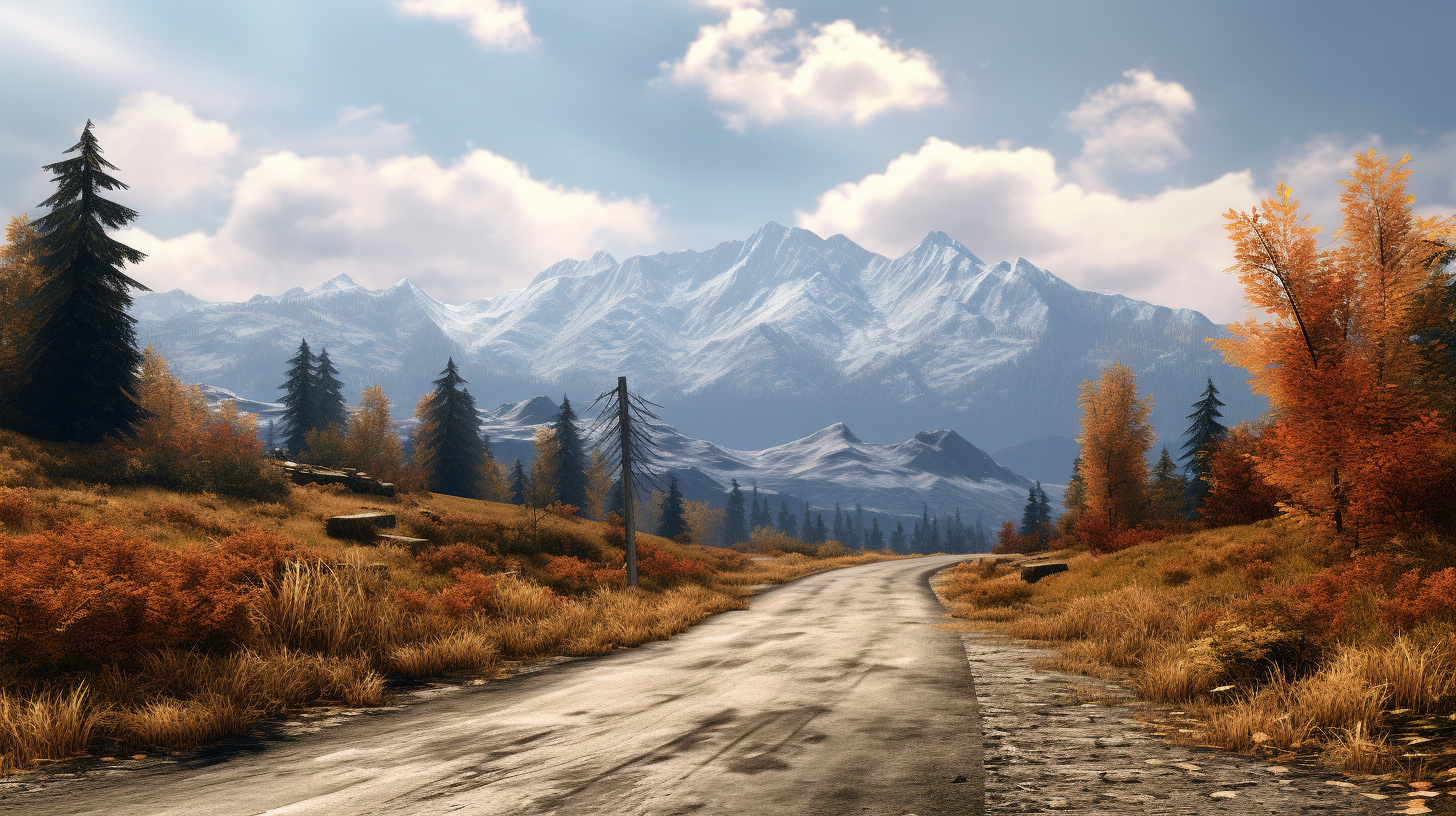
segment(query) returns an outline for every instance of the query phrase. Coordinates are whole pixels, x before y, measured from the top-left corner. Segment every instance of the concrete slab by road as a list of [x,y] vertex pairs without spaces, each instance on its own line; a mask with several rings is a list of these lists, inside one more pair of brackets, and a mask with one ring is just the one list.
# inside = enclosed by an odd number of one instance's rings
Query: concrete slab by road
[[944,556],[873,564],[815,575],[762,593],[747,611],[726,613],[668,641],[442,695],[438,699],[287,741],[268,742],[225,758],[185,760],[171,768],[73,780],[0,798],[0,812],[163,816],[167,814],[558,814],[748,814],[929,816],[982,813],[981,736],[971,675],[959,635],[933,626],[945,613],[928,588],[929,575],[961,558]]

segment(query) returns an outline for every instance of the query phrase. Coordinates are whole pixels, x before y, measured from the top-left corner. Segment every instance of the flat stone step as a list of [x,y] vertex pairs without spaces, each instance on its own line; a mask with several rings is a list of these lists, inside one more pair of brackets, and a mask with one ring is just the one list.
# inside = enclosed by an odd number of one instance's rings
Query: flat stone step
[[412,554],[417,554],[432,545],[430,541],[426,539],[390,534],[377,534],[377,544],[390,544],[409,548]]
[[393,528],[397,522],[394,514],[378,512],[363,513],[329,518],[326,523],[326,534],[330,537],[372,542],[378,534],[379,528]]

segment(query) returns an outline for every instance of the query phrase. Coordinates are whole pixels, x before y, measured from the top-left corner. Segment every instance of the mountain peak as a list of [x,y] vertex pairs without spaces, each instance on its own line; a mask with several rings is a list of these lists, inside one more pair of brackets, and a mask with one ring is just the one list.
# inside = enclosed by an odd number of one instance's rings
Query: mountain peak
[[928,233],[911,251],[912,253],[918,250],[927,249],[950,249],[966,257],[978,265],[982,265],[985,263],[961,243],[944,232],[939,230],[935,230]]
[[809,436],[805,440],[817,443],[834,442],[853,444],[861,444],[861,440],[857,438],[844,422],[837,422]]
[[342,273],[321,284],[317,287],[309,292],[309,294],[322,293],[360,289],[364,288],[354,280],[347,274]]

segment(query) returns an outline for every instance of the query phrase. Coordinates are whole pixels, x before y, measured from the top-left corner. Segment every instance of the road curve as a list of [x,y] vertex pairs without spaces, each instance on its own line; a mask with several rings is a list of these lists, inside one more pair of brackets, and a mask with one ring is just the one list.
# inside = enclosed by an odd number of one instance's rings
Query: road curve
[[755,596],[751,609],[717,616],[675,639],[444,694],[433,700],[286,741],[267,741],[218,761],[199,758],[164,769],[81,779],[0,798],[0,812],[158,816],[166,814],[525,814],[753,814],[894,814],[981,814],[982,803],[979,717],[965,652],[957,634],[932,626],[944,617],[926,579],[961,557],[941,556],[879,563],[813,575]]

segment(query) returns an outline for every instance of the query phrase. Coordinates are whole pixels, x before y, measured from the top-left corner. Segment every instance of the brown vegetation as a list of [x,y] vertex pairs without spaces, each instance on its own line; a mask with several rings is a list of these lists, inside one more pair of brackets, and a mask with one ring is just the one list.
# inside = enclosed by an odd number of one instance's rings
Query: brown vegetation
[[[0,649],[7,659],[0,673],[0,773],[75,754],[98,742],[110,751],[185,750],[251,730],[258,721],[324,702],[353,707],[382,704],[386,677],[496,676],[516,662],[549,656],[598,654],[674,636],[713,613],[744,607],[748,587],[885,557],[787,540],[773,553],[755,556],[638,534],[642,589],[626,588],[621,521],[587,522],[566,506],[531,513],[519,507],[429,494],[361,498],[336,486],[288,487],[276,502],[205,493],[183,496],[162,487],[75,481],[57,461],[95,453],[0,432]],[[322,533],[328,516],[380,509],[398,516],[400,531],[432,542],[419,550],[332,540]]]

